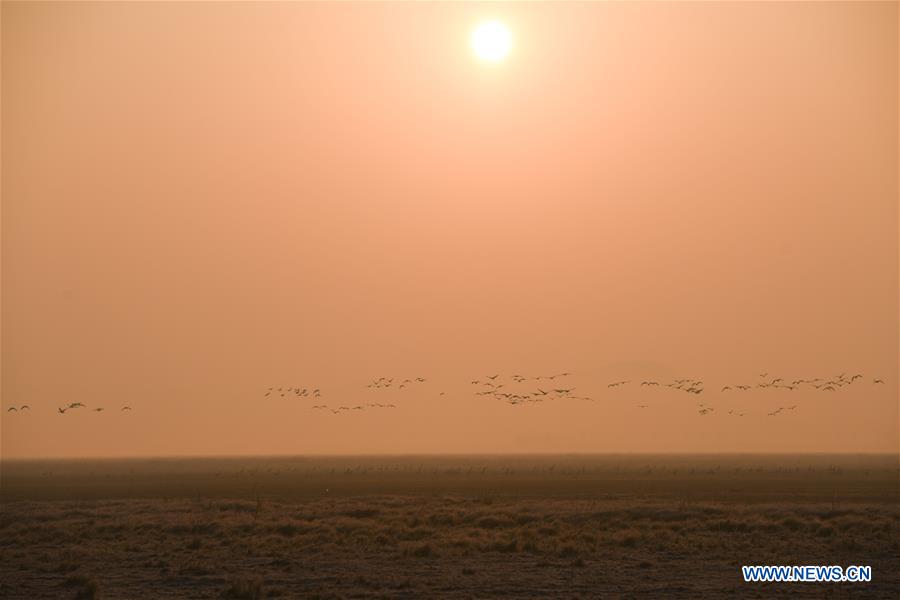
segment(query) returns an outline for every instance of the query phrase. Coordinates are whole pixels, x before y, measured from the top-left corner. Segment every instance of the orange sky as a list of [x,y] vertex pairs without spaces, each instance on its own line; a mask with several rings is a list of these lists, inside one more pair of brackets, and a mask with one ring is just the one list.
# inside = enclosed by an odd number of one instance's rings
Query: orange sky
[[[898,451],[898,3],[297,4],[291,3],[2,3],[2,457],[277,453],[646,451]],[[473,393],[469,381],[492,373],[538,375],[571,370],[570,384],[595,401],[564,400],[516,407]],[[761,390],[739,396],[717,391],[728,383],[755,383],[763,371],[787,379],[829,376],[862,372],[866,379],[836,393]],[[487,16],[505,21],[515,36],[514,52],[499,66],[479,64],[468,47],[469,31]],[[398,409],[335,415],[309,409],[311,401],[262,396],[268,386],[321,387],[326,404],[395,403]],[[617,379],[703,378],[704,394],[605,387]],[[375,377],[427,377],[416,390],[373,392],[364,386]],[[108,411],[55,414],[56,407],[77,401]],[[795,403],[798,409],[773,418],[765,413]],[[717,409],[699,416],[698,401]],[[6,411],[30,403],[29,414]]]

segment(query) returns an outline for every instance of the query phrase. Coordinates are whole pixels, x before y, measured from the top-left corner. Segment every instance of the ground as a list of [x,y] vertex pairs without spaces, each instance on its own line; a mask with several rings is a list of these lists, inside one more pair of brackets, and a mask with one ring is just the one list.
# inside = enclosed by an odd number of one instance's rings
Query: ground
[[[0,492],[0,598],[325,598],[644,597],[667,598],[735,597],[900,598],[900,515],[897,456],[606,456],[472,457],[273,458],[133,461],[3,462]],[[744,583],[739,567],[754,564],[873,566],[872,583]]]

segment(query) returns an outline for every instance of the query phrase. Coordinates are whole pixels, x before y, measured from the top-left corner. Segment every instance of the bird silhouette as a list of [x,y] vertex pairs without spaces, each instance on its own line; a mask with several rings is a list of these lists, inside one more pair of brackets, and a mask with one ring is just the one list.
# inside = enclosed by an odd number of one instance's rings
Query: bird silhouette
[[121,411],[132,411],[132,408],[129,406],[123,406],[121,409]]

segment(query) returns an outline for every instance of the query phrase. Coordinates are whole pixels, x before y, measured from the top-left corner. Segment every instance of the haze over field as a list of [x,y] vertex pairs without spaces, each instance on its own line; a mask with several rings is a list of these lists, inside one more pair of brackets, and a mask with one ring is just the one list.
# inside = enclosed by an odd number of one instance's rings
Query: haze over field
[[[898,3],[604,3],[564,4],[2,3],[2,458],[299,453],[678,452],[896,452],[900,449],[898,259]],[[511,391],[514,373],[534,378],[564,372],[570,394],[548,401],[512,405],[471,383],[497,373]],[[515,37],[503,64],[484,64],[473,57],[467,36],[484,17],[503,20]],[[857,375],[864,377],[830,392],[810,385],[734,392],[725,386]],[[333,414],[310,406],[394,404],[395,408]],[[704,382],[703,394],[682,393],[664,384],[687,378]],[[265,395],[269,388],[320,389],[321,397]],[[397,381],[389,390],[366,387],[383,376]],[[531,379],[515,389],[532,394],[543,382]],[[87,408],[56,412],[77,401]],[[426,379],[399,390],[400,381]]]

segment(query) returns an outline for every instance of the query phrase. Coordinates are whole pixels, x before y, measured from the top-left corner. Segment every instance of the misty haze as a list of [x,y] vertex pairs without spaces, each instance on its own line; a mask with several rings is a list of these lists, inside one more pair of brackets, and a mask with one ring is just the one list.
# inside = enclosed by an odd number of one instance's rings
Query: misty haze
[[[2,316],[0,446],[0,598],[91,598],[878,597],[900,596],[900,213],[898,2],[760,3],[68,3],[2,2]],[[741,574],[744,565],[870,565],[871,581],[750,583]]]

